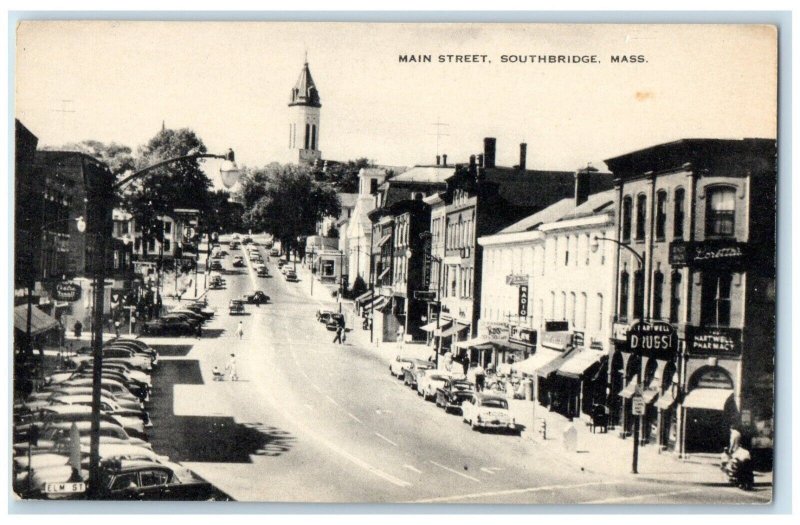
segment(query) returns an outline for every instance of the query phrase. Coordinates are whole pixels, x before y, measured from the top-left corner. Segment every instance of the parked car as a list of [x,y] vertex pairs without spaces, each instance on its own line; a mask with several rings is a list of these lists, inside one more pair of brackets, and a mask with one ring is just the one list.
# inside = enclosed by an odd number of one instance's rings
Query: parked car
[[[14,472],[21,473],[27,470],[29,465],[31,470],[38,471],[48,468],[66,465],[69,463],[71,449],[72,445],[69,439],[58,441],[51,450],[40,454],[32,455],[29,462],[27,454],[18,456],[13,459]],[[168,461],[168,457],[158,455],[151,449],[135,445],[105,443],[101,443],[99,451],[101,461],[114,458],[121,459],[133,459],[148,460],[154,462]],[[79,444],[83,460],[88,458],[90,451],[88,445]]]
[[[107,389],[116,395],[120,395],[123,392],[127,392],[146,402],[149,398],[150,387],[146,384],[140,382],[126,381],[118,376],[113,376],[105,371],[101,379],[101,386]],[[89,369],[89,373],[84,375],[78,375],[62,383],[65,386],[81,386],[92,385],[91,369]]]
[[220,271],[223,270],[223,266],[221,261],[219,260],[212,260],[209,267],[212,270]]
[[[57,441],[69,438],[72,425],[76,425],[81,438],[89,438],[91,431],[91,419],[75,421],[64,421],[48,423],[43,426],[37,443],[31,445],[31,451],[49,451],[54,447]],[[131,436],[117,423],[101,420],[100,425],[100,437],[104,436],[112,439],[106,442],[124,443],[135,445],[147,445],[146,441]],[[29,443],[24,441],[13,444],[15,453],[27,453]]]
[[262,291],[258,290],[250,294],[243,295],[243,300],[248,304],[256,304],[257,301],[260,304],[266,304],[271,298]]
[[245,303],[241,300],[234,299],[229,302],[229,315],[240,315],[245,313]]
[[196,330],[193,324],[182,318],[172,317],[165,317],[146,322],[142,328],[142,335],[160,336],[165,335],[189,335],[194,334]]
[[232,250],[238,250],[240,246],[240,243],[236,241],[231,241],[229,244],[229,249]]
[[404,369],[404,384],[415,389],[417,385],[419,372],[432,369],[434,366],[433,362],[419,359],[413,359]]
[[296,272],[292,270],[285,273],[285,278],[287,282],[297,282],[298,278]]
[[466,380],[450,378],[444,384],[436,390],[436,405],[448,411],[455,408],[460,408],[464,401],[470,399],[475,392],[473,383]]
[[[211,319],[215,314],[214,310],[210,309],[203,305],[199,303],[190,303],[183,305],[183,308],[190,310],[203,316],[207,319]],[[223,282],[224,285],[224,279]]]
[[[150,356],[138,355],[131,357],[105,357],[105,349],[104,351],[104,365],[108,363],[116,363],[121,364],[133,369],[148,373],[152,371],[153,364]],[[91,367],[93,362],[93,357],[90,355],[77,355],[67,359],[67,364],[76,370],[80,369],[82,370],[87,367]],[[53,381],[57,377],[62,377],[57,374],[53,374]]]
[[233,267],[244,267],[245,263],[243,258],[237,256],[232,263]]
[[260,264],[256,266],[256,272],[258,277],[269,277],[269,273],[268,268],[265,264]]
[[170,320],[174,319],[184,321],[190,325],[195,329],[204,322],[204,319],[199,319],[195,318],[193,314],[185,314],[177,312],[172,311],[162,315],[161,318],[163,320]]
[[[84,421],[91,421],[92,415],[91,406],[83,404],[70,405],[62,404],[43,406],[37,410],[29,412],[28,416],[24,421],[14,426],[14,442],[26,441],[29,436],[28,432],[33,425],[40,429],[56,423],[68,423]],[[100,412],[100,421],[124,428],[124,423],[115,415],[105,412]],[[28,409],[15,407],[15,414],[19,414]]]
[[418,394],[423,397],[426,401],[433,401],[436,395],[436,390],[444,385],[448,379],[453,378],[450,373],[432,368],[427,370],[419,370],[417,374],[417,383],[416,387]]
[[189,309],[179,308],[178,309],[172,310],[169,314],[176,314],[184,316],[195,322],[203,324],[208,318]]
[[[85,395],[91,395],[93,390],[93,386],[83,386],[65,385],[61,384],[53,387],[46,387],[42,390],[34,393],[26,398],[26,403],[33,401],[46,399],[56,396]],[[122,395],[116,395],[106,388],[101,386],[101,396],[110,399],[122,407],[129,410],[143,410],[143,402],[128,392]]]
[[247,235],[242,239],[242,243],[245,244],[249,244],[253,243],[253,239],[248,235]]
[[394,360],[390,362],[389,368],[390,374],[399,378],[404,376],[405,367],[411,362],[413,358],[407,357],[402,357],[399,355],[397,355]]
[[495,395],[478,393],[462,403],[462,413],[464,422],[470,424],[473,430],[486,429],[493,429],[506,430],[510,432],[519,433],[515,420],[509,410],[508,401],[503,397]]

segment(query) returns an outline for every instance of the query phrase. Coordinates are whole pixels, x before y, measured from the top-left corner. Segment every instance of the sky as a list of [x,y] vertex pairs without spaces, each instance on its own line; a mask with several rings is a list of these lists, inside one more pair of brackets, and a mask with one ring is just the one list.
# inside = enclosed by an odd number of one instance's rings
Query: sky
[[[193,128],[212,153],[235,149],[238,163],[251,166],[288,161],[288,100],[306,55],[322,101],[319,144],[324,159],[345,160],[366,157],[382,165],[403,166],[434,163],[437,152],[447,154],[450,162],[465,162],[470,154],[481,153],[483,136],[497,138],[497,165],[517,165],[520,141],[528,143],[528,169],[574,170],[590,162],[603,169],[603,160],[637,149],[682,138],[776,138],[777,78],[776,31],[769,26],[635,25],[388,24],[229,22],[24,22],[17,27],[15,115],[48,147],[88,139],[119,142],[136,149],[162,128]],[[502,63],[502,55],[593,55],[598,63]],[[438,63],[438,55],[486,55],[486,63]],[[433,63],[400,63],[399,55],[431,54]],[[612,55],[642,55],[644,63],[611,63]]]

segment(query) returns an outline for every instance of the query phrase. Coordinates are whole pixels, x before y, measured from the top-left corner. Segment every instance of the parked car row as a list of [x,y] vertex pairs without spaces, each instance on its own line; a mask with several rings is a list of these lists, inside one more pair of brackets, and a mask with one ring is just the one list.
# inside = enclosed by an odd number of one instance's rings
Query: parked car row
[[473,430],[501,430],[517,434],[521,433],[510,411],[506,397],[492,392],[476,392],[475,385],[466,379],[463,374],[437,369],[433,362],[399,355],[389,365],[390,374],[403,380],[404,384],[415,390],[424,400],[435,402],[436,406],[442,408],[448,413],[453,412],[460,413],[464,422],[470,425]]
[[[184,467],[153,451],[147,433],[152,424],[145,406],[150,397],[152,367],[158,364],[158,352],[142,341],[129,338],[114,338],[103,345],[104,362],[101,379],[99,442],[101,474],[93,497],[101,499],[126,500],[204,500],[218,497],[216,489]],[[91,348],[82,348],[66,362],[66,366],[47,377],[42,388],[14,407],[13,482],[15,492],[25,498],[86,498],[84,479],[88,479],[92,418],[93,362]]]
[[196,301],[179,304],[178,308],[174,309],[158,318],[147,322],[141,327],[141,334],[150,336],[179,335],[193,335],[198,333],[204,323],[213,317],[214,311],[206,306],[204,301]]

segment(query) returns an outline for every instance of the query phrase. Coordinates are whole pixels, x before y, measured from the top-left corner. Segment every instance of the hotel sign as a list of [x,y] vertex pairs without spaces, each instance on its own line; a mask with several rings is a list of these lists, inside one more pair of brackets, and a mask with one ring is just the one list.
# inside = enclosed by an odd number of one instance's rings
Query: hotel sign
[[524,318],[528,316],[528,305],[529,301],[528,288],[527,284],[519,286],[518,315],[520,318]]
[[672,266],[679,267],[689,266],[694,267],[712,266],[716,268],[731,268],[741,266],[745,261],[747,243],[724,240],[726,241],[713,241],[695,242],[675,241],[670,244],[669,262]]
[[697,327],[688,325],[686,328],[686,339],[687,351],[690,355],[707,356],[737,357],[741,355],[741,330],[730,328],[715,328]]

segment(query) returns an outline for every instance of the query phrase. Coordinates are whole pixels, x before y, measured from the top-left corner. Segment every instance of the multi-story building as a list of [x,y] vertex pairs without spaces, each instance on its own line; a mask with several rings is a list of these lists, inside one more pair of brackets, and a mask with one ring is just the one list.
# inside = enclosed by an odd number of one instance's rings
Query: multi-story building
[[[618,223],[617,277],[615,322],[612,332],[613,354],[610,364],[610,403],[624,430],[631,427],[629,400],[638,390],[648,404],[642,427],[643,440],[685,453],[702,450],[719,451],[727,444],[730,423],[741,424],[751,433],[767,436],[759,444],[769,443],[772,428],[775,315],[775,221],[776,145],[774,140],[754,139],[735,140],[685,139],[640,150],[605,160],[616,180]],[[675,343],[632,353],[626,340],[632,326],[641,321],[669,326],[676,333]]]
[[396,341],[402,337],[409,340],[424,340],[425,334],[420,328],[427,313],[427,303],[417,298],[414,292],[422,290],[424,263],[426,256],[424,233],[428,231],[430,223],[430,207],[419,199],[398,201],[387,207],[377,208],[368,214],[373,225],[372,270],[371,281],[374,297],[371,303],[374,333],[379,341]]
[[376,196],[379,186],[386,178],[387,174],[384,169],[376,168],[362,168],[359,172],[359,190],[353,210],[342,237],[346,238],[346,247],[348,275],[347,287],[352,287],[359,276],[366,285],[369,275],[369,257],[371,241],[372,226],[367,214],[376,208]]

